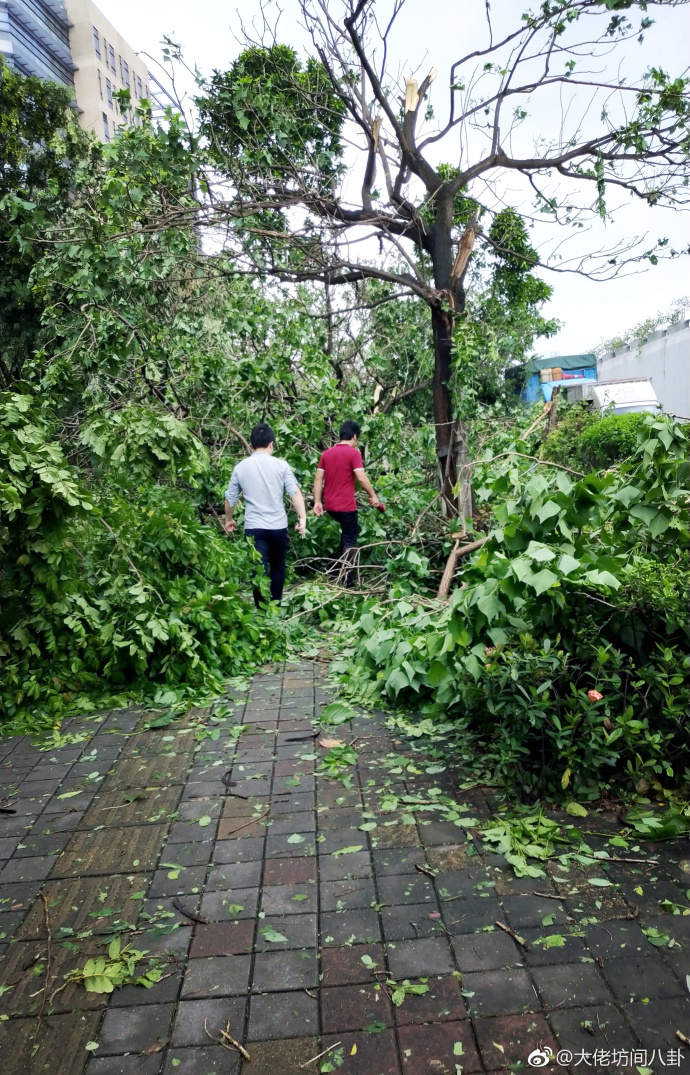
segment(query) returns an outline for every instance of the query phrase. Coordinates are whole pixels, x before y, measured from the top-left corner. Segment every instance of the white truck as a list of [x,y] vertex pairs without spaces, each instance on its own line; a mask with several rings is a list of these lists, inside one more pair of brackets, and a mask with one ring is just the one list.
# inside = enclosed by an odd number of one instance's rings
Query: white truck
[[591,380],[582,380],[561,386],[569,402],[589,401],[596,410],[607,410],[615,414],[650,411],[655,412],[661,407],[650,378],[630,378],[626,379],[595,381]]

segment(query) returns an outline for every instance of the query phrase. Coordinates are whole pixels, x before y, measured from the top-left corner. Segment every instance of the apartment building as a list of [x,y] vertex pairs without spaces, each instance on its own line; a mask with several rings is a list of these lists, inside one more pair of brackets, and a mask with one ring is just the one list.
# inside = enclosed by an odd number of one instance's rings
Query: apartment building
[[[72,59],[75,65],[74,85],[80,125],[103,141],[110,141],[120,124],[132,121],[135,115],[134,108],[142,98],[149,99],[149,77],[146,65],[91,0],[65,0],[70,26],[69,36]],[[129,90],[132,106],[126,113],[122,111],[115,95],[118,90]]]
[[[11,66],[23,74],[35,76],[73,86],[80,125],[102,141],[110,141],[121,124],[136,121],[135,107],[141,99],[149,97],[149,75],[146,65],[91,0],[0,0],[0,52]],[[130,92],[131,107],[123,111],[115,95],[124,88]]]
[[63,0],[0,0],[0,53],[9,65],[25,76],[32,76],[72,86],[74,66],[70,48],[69,23]]

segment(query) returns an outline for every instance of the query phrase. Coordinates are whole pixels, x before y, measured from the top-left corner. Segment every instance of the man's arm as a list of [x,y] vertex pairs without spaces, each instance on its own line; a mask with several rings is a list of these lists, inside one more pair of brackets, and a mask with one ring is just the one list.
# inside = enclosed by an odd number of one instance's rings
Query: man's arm
[[239,498],[241,491],[241,487],[236,472],[234,468],[225,495],[225,519],[224,528],[227,533],[235,532],[237,524],[233,517],[234,508]]
[[313,511],[316,516],[321,516],[324,510],[322,498],[324,485],[325,470],[318,468],[315,475],[313,491],[314,501]]
[[358,483],[368,495],[370,504],[373,507],[377,506],[380,502],[363,468],[356,468],[353,472]]
[[292,504],[296,511],[298,516],[298,521],[295,528],[304,538],[306,532],[306,508],[304,498],[300,489],[297,489],[290,497]]

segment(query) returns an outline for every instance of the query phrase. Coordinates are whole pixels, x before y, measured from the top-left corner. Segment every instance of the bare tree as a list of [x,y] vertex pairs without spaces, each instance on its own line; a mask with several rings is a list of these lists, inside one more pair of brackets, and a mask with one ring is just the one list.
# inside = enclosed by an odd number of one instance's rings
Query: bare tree
[[[464,308],[467,267],[482,243],[511,256],[511,240],[489,226],[505,203],[509,183],[519,176],[535,213],[568,226],[605,215],[615,190],[649,205],[688,206],[688,77],[672,77],[650,63],[646,73],[627,82],[623,69],[652,22],[648,12],[685,6],[686,0],[545,0],[531,13],[516,12],[514,27],[496,32],[486,0],[472,0],[477,22],[483,23],[484,43],[453,62],[445,88],[444,121],[435,122],[431,94],[436,72],[432,67],[419,78],[402,75],[401,61],[393,55],[394,30],[401,17],[404,0],[393,0],[387,14],[372,0],[301,0],[302,17],[313,47],[313,56],[303,68],[295,53],[277,44],[274,31],[253,42],[227,73],[214,76],[201,103],[202,125],[226,185],[215,190],[212,219],[229,221],[232,235],[245,234],[243,253],[255,269],[289,280],[320,279],[332,285],[376,277],[420,298],[430,309],[435,361],[432,387],[437,453],[445,502],[454,511],[469,512],[467,497],[456,500],[467,437],[450,392],[455,338]],[[664,254],[633,245],[596,254],[569,267],[596,276],[610,275],[632,260]],[[529,118],[536,111],[549,125],[537,130]],[[424,8],[419,4],[419,25],[424,26]],[[542,97],[549,108],[539,113]]]

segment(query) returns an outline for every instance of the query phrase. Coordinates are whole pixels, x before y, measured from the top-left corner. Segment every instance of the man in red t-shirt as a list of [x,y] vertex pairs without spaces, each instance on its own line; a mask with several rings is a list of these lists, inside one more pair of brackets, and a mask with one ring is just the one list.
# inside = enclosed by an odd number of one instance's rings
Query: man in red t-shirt
[[[362,457],[357,448],[360,427],[356,421],[348,420],[341,425],[339,443],[323,452],[319,461],[314,483],[314,515],[321,516],[325,509],[341,526],[340,554],[342,562],[352,564],[354,556],[349,550],[356,548],[358,532],[358,517],[355,496],[355,481],[368,493],[370,506],[383,507],[365,473]],[[349,587],[354,584],[354,567],[345,570],[344,584]]]

